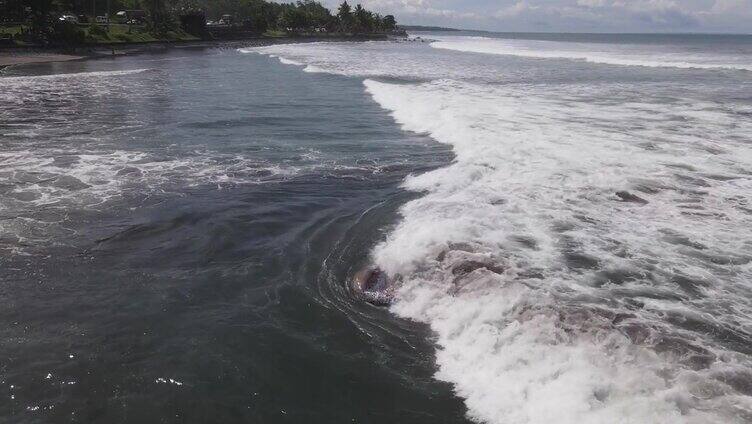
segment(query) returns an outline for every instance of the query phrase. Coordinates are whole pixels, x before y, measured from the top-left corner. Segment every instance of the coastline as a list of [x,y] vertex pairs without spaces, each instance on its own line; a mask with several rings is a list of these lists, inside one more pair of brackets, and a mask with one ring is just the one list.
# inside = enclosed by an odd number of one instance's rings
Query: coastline
[[33,64],[92,59],[161,51],[178,48],[225,48],[256,47],[277,44],[324,42],[373,41],[391,39],[385,34],[360,34],[353,35],[310,36],[254,37],[238,39],[171,41],[164,41],[86,45],[69,48],[50,47],[10,48],[0,49],[0,71],[8,67]]
[[47,52],[32,52],[26,51],[19,54],[9,54],[5,51],[0,51],[0,70],[10,66],[39,63],[58,62],[83,59],[85,56]]

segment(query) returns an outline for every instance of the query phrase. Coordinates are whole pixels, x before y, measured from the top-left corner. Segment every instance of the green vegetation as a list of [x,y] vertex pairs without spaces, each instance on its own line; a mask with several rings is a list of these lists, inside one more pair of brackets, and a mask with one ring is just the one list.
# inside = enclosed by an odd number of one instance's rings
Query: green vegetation
[[181,29],[177,29],[165,32],[158,37],[149,30],[148,26],[143,25],[110,24],[108,25],[92,24],[85,28],[87,43],[95,43],[99,44],[116,43],[150,42],[161,41],[183,41],[198,40],[198,38],[187,33]]
[[260,0],[178,0],[175,7],[182,11],[194,10],[201,11],[208,20],[216,22],[224,21],[229,16],[231,22],[259,32],[272,31],[297,32],[324,32],[369,33],[389,32],[396,30],[396,20],[392,15],[383,16],[365,9],[358,4],[353,8],[345,1],[339,6],[336,15],[316,0],[301,0],[294,3],[277,3]]
[[22,30],[22,26],[20,25],[13,25],[9,26],[0,26],[0,35],[5,34],[7,34],[11,36],[14,36],[18,34],[21,34]]
[[352,8],[345,0],[334,13],[315,0],[301,0],[294,3],[276,3],[263,0],[15,0],[0,2],[0,21],[0,33],[19,42],[68,45],[209,39],[254,35],[273,37],[291,35],[361,34],[388,33],[396,30],[396,20],[392,15],[383,16],[365,9],[359,4]]

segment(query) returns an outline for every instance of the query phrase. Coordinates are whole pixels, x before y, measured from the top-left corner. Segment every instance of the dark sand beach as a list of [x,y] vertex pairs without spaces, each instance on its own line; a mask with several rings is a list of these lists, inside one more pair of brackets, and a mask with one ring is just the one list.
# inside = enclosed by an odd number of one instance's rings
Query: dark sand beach
[[67,54],[63,54],[44,52],[18,52],[5,50],[7,51],[0,51],[0,68],[8,66],[24,64],[67,61],[81,59],[83,56]]

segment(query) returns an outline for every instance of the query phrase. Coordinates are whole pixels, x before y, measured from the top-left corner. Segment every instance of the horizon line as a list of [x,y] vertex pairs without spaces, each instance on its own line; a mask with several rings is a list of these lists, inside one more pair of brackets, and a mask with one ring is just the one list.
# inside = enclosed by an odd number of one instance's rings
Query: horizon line
[[668,31],[662,32],[636,32],[604,31],[600,32],[558,31],[514,31],[492,30],[472,29],[448,27],[437,25],[405,24],[399,24],[400,27],[416,27],[435,28],[438,30],[463,31],[484,32],[502,34],[562,34],[585,35],[729,35],[752,36],[752,32],[748,33],[726,32],[685,32],[687,31],[675,32]]

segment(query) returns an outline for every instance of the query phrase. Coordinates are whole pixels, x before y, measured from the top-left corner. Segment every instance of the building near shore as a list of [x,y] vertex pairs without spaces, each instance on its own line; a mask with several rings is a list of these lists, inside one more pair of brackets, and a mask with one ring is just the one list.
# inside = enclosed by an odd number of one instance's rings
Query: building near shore
[[141,22],[145,22],[147,17],[146,11],[142,10],[134,9],[136,10],[123,10],[116,13],[115,15],[117,19],[122,20],[126,22],[134,21]]

